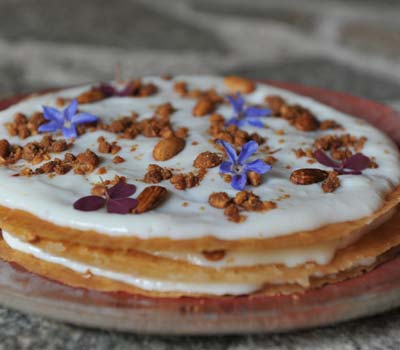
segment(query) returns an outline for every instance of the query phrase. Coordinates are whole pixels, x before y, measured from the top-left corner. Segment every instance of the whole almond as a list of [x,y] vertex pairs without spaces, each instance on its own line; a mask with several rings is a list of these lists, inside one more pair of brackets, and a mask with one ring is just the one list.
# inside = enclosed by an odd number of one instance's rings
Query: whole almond
[[320,169],[308,168],[303,168],[305,169],[300,169],[293,171],[290,177],[291,182],[297,185],[307,185],[317,183],[325,180],[328,176],[328,172]]
[[230,91],[235,93],[238,92],[245,94],[250,93],[254,91],[256,87],[256,84],[251,80],[246,78],[235,76],[228,76],[224,78],[224,82],[227,87]]
[[215,110],[215,103],[209,99],[207,98],[202,98],[197,101],[197,102],[195,106],[193,107],[192,114],[197,117],[204,116],[211,113]]
[[176,136],[172,136],[162,140],[156,144],[153,150],[153,158],[158,161],[164,161],[170,159],[182,151],[185,146],[185,140]]
[[149,186],[142,191],[137,198],[138,203],[137,207],[133,211],[134,213],[139,214],[149,211],[154,209],[166,199],[168,193],[167,189],[161,186]]

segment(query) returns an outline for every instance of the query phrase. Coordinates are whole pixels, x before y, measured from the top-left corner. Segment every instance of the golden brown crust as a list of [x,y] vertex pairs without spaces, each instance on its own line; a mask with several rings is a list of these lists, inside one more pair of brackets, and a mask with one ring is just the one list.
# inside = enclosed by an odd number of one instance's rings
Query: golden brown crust
[[211,250],[251,251],[264,249],[300,246],[304,246],[347,238],[357,234],[362,230],[366,230],[369,226],[375,227],[389,218],[393,208],[400,202],[400,187],[388,195],[384,204],[380,209],[370,216],[358,220],[328,225],[316,230],[299,232],[283,236],[264,239],[253,239],[223,240],[210,236],[189,240],[175,240],[165,237],[161,237],[144,240],[134,236],[127,237],[121,236],[110,236],[91,230],[84,231],[68,227],[62,227],[41,219],[27,212],[0,206],[0,227],[26,240],[30,240],[34,236],[55,240],[59,240],[78,243],[83,245],[125,250],[131,249],[150,250],[196,251]]

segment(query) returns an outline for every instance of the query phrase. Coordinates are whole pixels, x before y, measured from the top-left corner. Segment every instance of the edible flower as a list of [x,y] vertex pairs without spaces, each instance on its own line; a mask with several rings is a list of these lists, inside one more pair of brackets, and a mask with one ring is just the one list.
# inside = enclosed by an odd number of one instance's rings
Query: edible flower
[[220,173],[232,175],[231,186],[235,189],[239,191],[243,190],[247,183],[247,174],[250,170],[259,174],[263,174],[271,170],[271,166],[260,159],[249,162],[246,161],[259,149],[258,143],[254,141],[250,141],[243,145],[242,149],[238,157],[235,150],[231,144],[222,140],[217,140],[217,143],[223,146],[229,160],[222,162],[220,166]]
[[136,192],[136,186],[132,184],[128,184],[124,181],[120,180],[117,184],[112,187],[108,189],[105,189],[104,196],[100,196],[92,195],[83,197],[77,200],[73,205],[74,208],[81,211],[94,211],[99,209],[105,206],[107,207],[107,212],[110,213],[126,214],[136,207],[138,203],[137,199],[132,198],[128,198]]
[[227,97],[233,109],[234,113],[233,117],[227,121],[227,125],[236,125],[237,127],[241,127],[246,124],[248,124],[256,127],[263,128],[265,124],[258,118],[268,116],[272,113],[270,109],[255,107],[257,106],[252,106],[245,108],[245,102],[243,98],[238,92],[235,99],[232,95]]
[[69,105],[62,111],[52,107],[43,106],[43,114],[45,119],[48,120],[48,123],[40,125],[38,129],[39,132],[54,132],[58,130],[61,130],[65,138],[74,138],[78,137],[76,127],[81,124],[91,123],[96,121],[99,119],[95,116],[84,112],[78,113],[78,103],[76,99],[73,99]]
[[370,158],[366,156],[361,153],[357,153],[353,155],[349,158],[341,162],[338,162],[333,160],[321,150],[318,150],[314,152],[315,159],[321,164],[332,168],[340,174],[343,175],[361,175],[363,170],[369,167],[370,163]]

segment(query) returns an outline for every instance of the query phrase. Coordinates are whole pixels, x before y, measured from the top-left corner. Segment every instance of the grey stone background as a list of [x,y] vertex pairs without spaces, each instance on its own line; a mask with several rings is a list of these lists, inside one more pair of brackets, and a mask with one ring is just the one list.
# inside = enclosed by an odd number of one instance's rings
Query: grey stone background
[[[124,77],[152,74],[177,73],[236,73],[252,77],[289,81],[339,90],[380,101],[400,109],[400,0],[146,0],[63,0],[0,0],[0,97],[44,88],[113,78],[115,64],[121,64]],[[400,349],[400,311],[394,311],[375,317],[326,328],[280,335],[264,335],[217,337],[155,337],[84,329],[0,308],[0,350],[29,349],[119,349],[216,349],[242,350],[247,349],[328,349],[349,350],[372,349]]]

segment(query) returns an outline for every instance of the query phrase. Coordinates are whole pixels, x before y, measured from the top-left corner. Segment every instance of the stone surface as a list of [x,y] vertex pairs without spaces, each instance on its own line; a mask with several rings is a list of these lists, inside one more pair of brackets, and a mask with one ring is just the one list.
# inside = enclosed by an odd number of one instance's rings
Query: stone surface
[[251,65],[246,67],[237,67],[221,73],[226,74],[234,73],[256,79],[264,78],[266,79],[296,83],[313,86],[345,92],[355,95],[377,100],[383,101],[399,97],[400,93],[400,83],[393,79],[387,78],[368,72],[328,59],[315,57],[317,58],[308,58],[285,60],[275,63],[255,65]]
[[136,1],[112,0],[114,1],[100,0],[96,2],[73,0],[58,2],[50,0],[38,0],[34,1],[26,0],[2,0],[0,4],[0,13],[5,14],[0,21],[0,32],[2,37],[12,41],[40,40],[52,42],[75,43],[82,45],[94,45],[129,48],[136,50],[146,48],[169,50],[184,50],[193,49],[197,51],[223,50],[223,43],[207,29],[201,29],[162,12],[156,11],[142,2]]
[[[98,0],[94,1],[14,0],[1,0],[0,8],[0,97],[44,88],[112,78],[115,64],[121,63],[125,78],[147,74],[182,73],[238,73],[253,77],[288,81],[334,89],[365,97],[383,101],[400,110],[399,12],[400,4],[399,0],[245,0]],[[0,308],[0,350],[94,349],[121,350],[129,349],[236,350],[254,349],[327,350],[400,349],[400,311],[396,310],[382,315],[326,328],[279,335],[259,335],[216,337],[160,337],[117,333],[81,328]]]
[[347,24],[343,27],[341,35],[341,41],[346,45],[355,47],[363,51],[367,54],[372,54],[377,53],[386,55],[390,57],[400,57],[400,27],[399,23],[390,25],[384,22],[377,23],[373,22],[355,22]]

